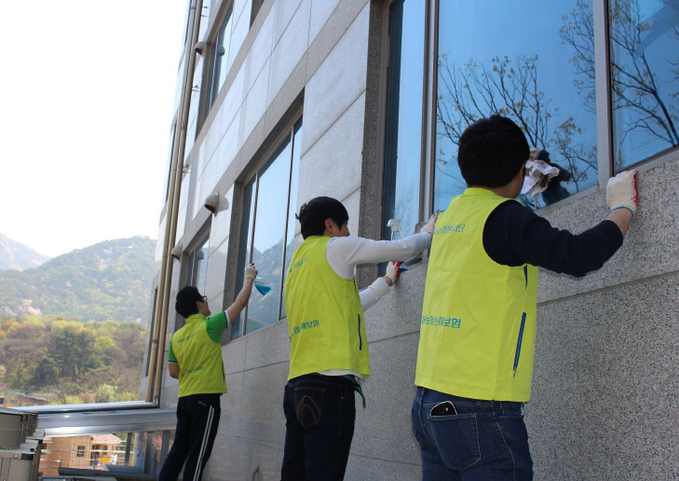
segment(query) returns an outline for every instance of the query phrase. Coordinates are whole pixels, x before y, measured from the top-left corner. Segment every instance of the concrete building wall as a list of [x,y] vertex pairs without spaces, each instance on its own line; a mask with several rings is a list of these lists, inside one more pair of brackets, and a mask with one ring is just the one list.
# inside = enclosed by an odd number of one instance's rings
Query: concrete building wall
[[[544,271],[540,272],[537,344],[532,400],[527,406],[527,420],[537,479],[618,479],[635,480],[673,479],[679,475],[679,466],[676,462],[679,428],[676,419],[678,385],[676,375],[679,358],[679,333],[675,325],[679,317],[678,239],[677,226],[679,164],[676,152],[673,160],[639,174],[639,208],[623,246],[603,268],[579,280]],[[600,191],[545,215],[554,225],[580,231],[588,227],[593,219],[602,218],[606,213],[604,192]]]
[[[676,151],[650,166],[641,166],[639,209],[622,249],[602,269],[581,279],[540,271],[537,344],[532,399],[525,408],[536,479],[585,479],[648,480],[677,478],[676,367],[679,337],[675,324],[679,308],[677,292],[679,155]],[[373,209],[378,158],[372,139],[380,140],[371,121],[379,117],[374,84],[380,65],[372,65],[377,34],[370,29],[383,10],[382,2],[363,0],[266,0],[250,27],[250,0],[234,0],[234,32],[226,82],[197,137],[186,144],[186,167],[191,171],[183,179],[177,239],[187,249],[204,232],[210,232],[210,248],[206,291],[213,312],[229,305],[234,296],[237,231],[242,210],[240,197],[245,176],[274,148],[283,130],[301,113],[304,122],[296,209],[315,195],[338,197],[348,208],[351,234],[370,233],[380,214]],[[395,288],[365,314],[373,376],[365,383],[367,409],[357,408],[356,428],[346,479],[412,480],[421,477],[420,454],[410,426],[420,313],[427,267],[426,261],[404,273]],[[205,479],[246,479],[273,480],[279,477],[285,433],[282,398],[289,365],[288,325],[283,321],[225,343],[222,350],[229,392],[222,397],[222,418]],[[540,213],[557,226],[579,233],[606,217],[605,191],[595,189],[577,199]],[[176,407],[177,383],[165,374],[161,406]],[[205,198],[216,191],[230,206],[213,216],[202,206]],[[184,264],[174,264],[171,299],[182,284]],[[191,107],[189,131],[198,123],[198,107]],[[167,326],[166,341],[175,329],[173,320]],[[212,2],[210,11],[216,11],[220,2]],[[213,29],[202,26],[202,37]],[[166,212],[159,225],[164,233]],[[191,102],[198,105],[198,91]]]

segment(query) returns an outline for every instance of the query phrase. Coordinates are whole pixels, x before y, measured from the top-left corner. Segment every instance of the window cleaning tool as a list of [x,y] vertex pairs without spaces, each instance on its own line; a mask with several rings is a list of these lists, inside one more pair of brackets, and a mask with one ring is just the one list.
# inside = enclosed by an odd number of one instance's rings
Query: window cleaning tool
[[254,286],[259,293],[263,296],[267,295],[272,289],[271,287],[266,285],[261,282],[264,281],[260,278],[257,278],[254,283]]
[[387,224],[387,227],[390,227],[391,231],[391,240],[401,239],[400,233],[401,229],[400,223],[400,219],[390,219]]

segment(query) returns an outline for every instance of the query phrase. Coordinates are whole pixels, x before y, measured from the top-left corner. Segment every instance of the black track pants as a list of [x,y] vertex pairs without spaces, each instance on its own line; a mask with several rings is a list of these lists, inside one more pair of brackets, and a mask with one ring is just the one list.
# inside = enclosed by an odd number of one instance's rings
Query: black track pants
[[177,408],[177,424],[174,442],[159,474],[158,481],[176,481],[184,464],[184,471],[183,480],[188,481],[200,481],[206,464],[209,459],[218,428],[221,411],[219,394],[199,394],[179,398]]

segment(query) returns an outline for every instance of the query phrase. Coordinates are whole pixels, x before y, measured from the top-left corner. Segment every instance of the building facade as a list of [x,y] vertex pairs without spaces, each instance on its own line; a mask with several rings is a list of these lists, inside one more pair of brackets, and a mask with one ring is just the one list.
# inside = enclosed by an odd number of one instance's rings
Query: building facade
[[[183,285],[195,285],[207,296],[213,313],[230,305],[243,282],[244,266],[255,261],[262,282],[272,288],[266,297],[255,291],[247,308],[224,335],[222,348],[229,392],[223,396],[220,430],[206,474],[207,479],[279,479],[285,431],[282,399],[288,371],[289,345],[282,286],[293,250],[302,240],[294,216],[301,204],[320,194],[335,197],[347,206],[350,232],[365,237],[388,238],[387,220],[399,217],[404,234],[465,188],[456,164],[457,140],[466,126],[481,117],[500,112],[518,122],[541,157],[561,170],[549,189],[538,197],[521,199],[558,227],[580,233],[606,217],[605,186],[610,176],[633,167],[639,170],[640,207],[622,248],[603,268],[581,279],[540,271],[538,329],[532,399],[525,408],[536,479],[670,479],[678,476],[679,425],[676,421],[679,297],[678,189],[679,183],[679,6],[675,0],[574,0],[507,2],[499,0],[189,0],[170,137],[166,196],[160,219],[154,283],[153,318],[142,395],[164,408],[176,407],[178,387],[164,367],[170,335],[185,321],[174,313],[174,296]],[[373,374],[364,387],[368,405],[359,411],[346,479],[412,480],[421,477],[420,451],[411,432],[410,415],[421,309],[427,256],[404,273],[394,289],[365,313]],[[363,287],[378,275],[378,266],[362,266],[356,275]],[[163,437],[163,454],[171,440],[170,433]]]
[[63,467],[79,469],[108,471],[107,465],[117,465],[119,455],[125,456],[124,445],[120,450],[116,449],[123,441],[117,436],[110,434],[101,434],[99,435],[90,435],[47,437],[43,441],[44,445],[40,461],[40,472],[44,475],[57,476],[59,468]]

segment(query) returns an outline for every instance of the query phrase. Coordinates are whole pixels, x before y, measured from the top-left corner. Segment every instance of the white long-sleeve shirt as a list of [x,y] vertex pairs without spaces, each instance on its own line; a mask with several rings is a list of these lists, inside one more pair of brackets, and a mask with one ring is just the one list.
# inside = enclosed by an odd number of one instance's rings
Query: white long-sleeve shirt
[[[418,254],[430,247],[432,235],[428,233],[420,233],[406,238],[392,241],[381,240],[377,241],[359,237],[333,237],[328,243],[326,249],[326,257],[331,268],[341,277],[348,279],[353,279],[355,274],[355,266],[362,264],[369,264],[405,260]],[[364,311],[373,305],[384,295],[388,292],[389,287],[384,277],[379,277],[367,288],[359,293],[362,307]]]
[[[431,246],[432,235],[428,233],[419,233],[406,238],[392,241],[378,241],[357,237],[332,237],[326,247],[326,258],[333,271],[341,277],[348,279],[353,279],[355,275],[355,267],[360,264],[377,263],[406,260],[420,253]],[[384,277],[378,277],[371,285],[359,293],[361,304],[364,311],[376,303],[390,289]],[[318,373],[329,376],[352,375],[359,379],[364,379],[359,373],[353,371],[338,369],[332,369]]]

